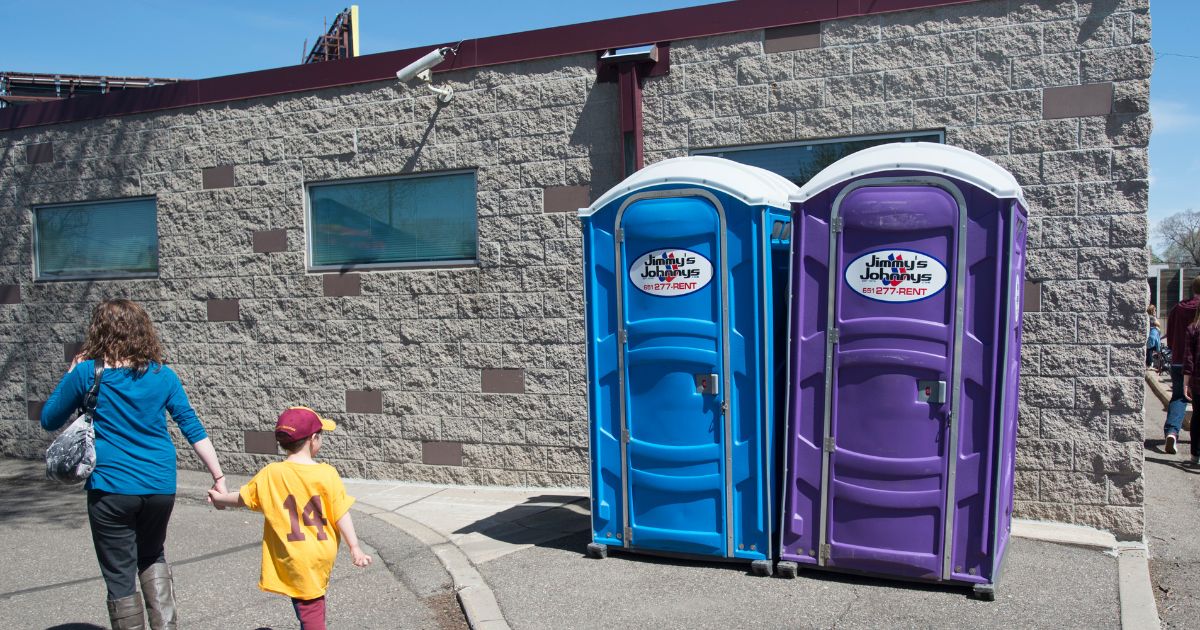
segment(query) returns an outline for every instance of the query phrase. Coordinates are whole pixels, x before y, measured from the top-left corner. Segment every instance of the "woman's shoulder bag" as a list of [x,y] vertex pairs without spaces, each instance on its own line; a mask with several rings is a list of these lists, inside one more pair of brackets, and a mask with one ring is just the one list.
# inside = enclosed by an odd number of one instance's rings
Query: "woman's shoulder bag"
[[90,475],[96,466],[95,440],[93,419],[103,367],[103,362],[97,361],[93,384],[85,396],[81,410],[69,426],[55,438],[46,451],[46,474],[48,478],[65,484],[77,485],[83,483]]

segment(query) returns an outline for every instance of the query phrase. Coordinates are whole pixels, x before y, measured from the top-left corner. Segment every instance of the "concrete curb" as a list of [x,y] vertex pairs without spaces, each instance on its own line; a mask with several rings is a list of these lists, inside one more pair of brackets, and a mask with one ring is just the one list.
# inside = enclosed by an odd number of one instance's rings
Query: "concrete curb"
[[1147,546],[1143,543],[1119,542],[1111,533],[1085,526],[1048,522],[1013,519],[1012,535],[1024,538],[1096,549],[1114,555],[1118,558],[1118,593],[1120,605],[1121,627],[1128,630],[1141,630],[1161,627],[1149,572]]
[[474,630],[510,630],[492,590],[464,553],[451,541],[435,530],[415,520],[360,501],[361,510],[397,528],[430,547],[452,578],[458,600],[466,616],[469,626]]
[[1162,627],[1158,613],[1150,578],[1146,545],[1139,543],[1125,543],[1118,548],[1118,581],[1120,606],[1121,628],[1128,630],[1138,630]]
[[1163,390],[1161,384],[1155,376],[1148,371],[1145,375],[1145,379],[1150,386],[1153,392],[1163,405],[1169,405],[1170,396],[1169,393]]

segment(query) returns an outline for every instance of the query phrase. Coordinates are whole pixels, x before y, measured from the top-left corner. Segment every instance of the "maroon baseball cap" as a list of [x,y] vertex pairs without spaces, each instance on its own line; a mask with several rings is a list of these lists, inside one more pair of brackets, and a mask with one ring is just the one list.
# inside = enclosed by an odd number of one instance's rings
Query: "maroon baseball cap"
[[297,406],[289,408],[279,415],[275,430],[277,438],[283,439],[287,442],[293,442],[305,439],[319,431],[332,431],[336,429],[336,423],[321,417],[313,410],[307,407]]

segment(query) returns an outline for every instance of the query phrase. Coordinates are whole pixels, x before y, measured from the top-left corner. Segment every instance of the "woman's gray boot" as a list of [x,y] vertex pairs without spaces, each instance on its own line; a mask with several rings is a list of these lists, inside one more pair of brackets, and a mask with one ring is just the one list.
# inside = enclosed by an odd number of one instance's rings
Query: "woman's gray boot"
[[177,626],[177,616],[175,596],[172,574],[169,566],[164,562],[159,562],[148,567],[139,574],[139,579],[151,630],[175,630]]
[[112,630],[145,630],[145,619],[143,605],[138,595],[136,593],[119,599],[106,601]]

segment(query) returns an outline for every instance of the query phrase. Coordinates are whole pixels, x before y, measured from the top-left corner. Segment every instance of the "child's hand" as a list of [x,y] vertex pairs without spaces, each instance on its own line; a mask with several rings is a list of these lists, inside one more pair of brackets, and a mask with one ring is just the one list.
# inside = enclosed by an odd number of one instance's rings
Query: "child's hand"
[[372,560],[371,556],[367,555],[358,547],[352,547],[350,550],[352,556],[353,564],[357,567],[365,567],[371,564]]

